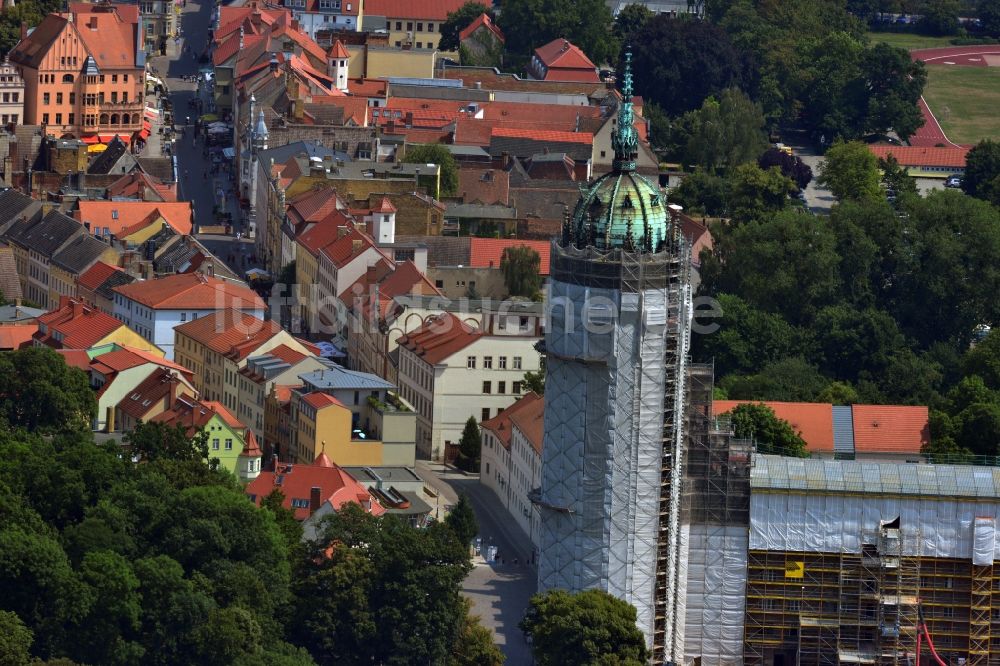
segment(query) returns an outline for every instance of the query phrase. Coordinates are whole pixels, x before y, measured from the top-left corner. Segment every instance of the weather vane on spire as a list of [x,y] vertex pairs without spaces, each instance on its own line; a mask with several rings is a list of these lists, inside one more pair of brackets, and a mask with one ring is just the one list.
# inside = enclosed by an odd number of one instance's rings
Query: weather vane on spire
[[617,127],[612,137],[612,144],[615,154],[613,165],[614,170],[618,172],[634,171],[636,167],[636,159],[638,151],[638,137],[633,124],[633,114],[632,101],[633,97],[631,59],[631,48],[627,46],[624,58],[625,62],[622,77],[622,101],[618,111]]

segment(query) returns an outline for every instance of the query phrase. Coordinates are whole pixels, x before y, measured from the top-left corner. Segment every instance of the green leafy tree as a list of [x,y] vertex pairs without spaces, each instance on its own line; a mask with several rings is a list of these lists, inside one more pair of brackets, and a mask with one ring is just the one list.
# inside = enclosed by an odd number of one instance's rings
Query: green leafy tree
[[[648,137],[650,145],[654,151],[665,150],[672,140],[671,123],[670,119],[663,110],[654,102],[650,101],[646,101],[642,109],[642,117],[648,121],[649,127]],[[629,7],[642,7],[642,5],[629,5]]]
[[147,649],[144,660],[156,666],[165,666],[182,663],[196,663],[193,633],[208,620],[209,614],[215,604],[209,596],[199,589],[195,582],[185,577],[184,569],[177,561],[165,555],[155,555],[137,560],[133,567],[140,584],[140,590],[144,600],[156,599],[157,603],[144,603],[142,612],[140,634]]
[[492,19],[496,19],[493,11],[480,2],[473,0],[467,2],[455,11],[448,13],[445,22],[440,25],[441,36],[438,47],[439,51],[456,51],[459,46],[459,34],[484,12]]
[[969,151],[966,158],[966,167],[962,180],[962,190],[970,195],[996,204],[1000,203],[1000,143],[991,139],[987,139],[980,142]]
[[840,200],[864,200],[882,197],[881,178],[878,168],[878,160],[868,149],[865,144],[857,141],[849,142],[837,141],[827,151],[820,169],[818,183],[827,188]]
[[224,608],[218,608],[210,611],[207,621],[196,629],[193,636],[199,663],[208,666],[228,666],[244,656],[260,654],[263,650],[261,643],[262,630],[253,614],[245,608],[235,606]]
[[554,666],[565,664],[596,666],[603,664],[615,664],[619,666],[642,666],[649,657],[644,638],[636,625],[636,610],[632,605],[600,590],[587,590],[572,594],[560,588],[532,596],[529,607],[519,626],[531,640],[532,653],[538,666]]
[[618,52],[618,45],[611,30],[612,16],[607,4],[601,0],[505,0],[498,22],[505,35],[507,51],[526,60],[534,49],[560,38],[565,38],[577,46],[597,65],[607,62]]
[[670,201],[683,206],[688,212],[695,212],[710,216],[728,216],[730,209],[730,201],[732,197],[732,181],[719,175],[702,170],[698,170],[685,176],[678,187],[670,192]]
[[544,395],[545,383],[545,368],[541,367],[538,372],[527,371],[524,376],[522,382],[524,391],[533,392],[539,395]]
[[925,122],[918,106],[927,78],[926,69],[923,62],[913,60],[905,49],[880,43],[865,51],[862,63],[863,88],[867,91],[866,114],[861,133],[885,134],[892,129],[904,141],[910,138]]
[[625,6],[614,19],[613,33],[619,44],[626,46],[632,44],[632,39],[655,15],[649,8],[642,4],[635,3]]
[[496,644],[493,632],[481,625],[479,617],[470,614],[471,603],[464,598],[465,609],[465,616],[460,630],[456,638],[452,653],[448,659],[448,666],[503,666],[506,657]]
[[967,351],[962,361],[962,367],[965,374],[977,376],[985,389],[996,391],[1000,389],[1000,329],[995,328],[990,331],[988,335]]
[[860,372],[864,370],[871,374],[879,375],[886,370],[893,352],[911,345],[900,332],[895,321],[888,313],[873,309],[860,310],[842,303],[824,308],[817,315],[813,328],[817,347],[820,370],[828,376],[851,382],[857,381]]
[[500,269],[503,275],[505,287],[509,295],[534,299],[538,296],[542,282],[540,271],[540,255],[531,247],[522,245],[504,248],[501,258]]
[[851,405],[861,402],[860,395],[854,386],[847,382],[835,381],[818,394],[817,399],[818,402],[826,402],[838,405]]
[[0,609],[0,663],[10,666],[28,666],[31,661],[30,647],[33,641],[32,632],[25,626],[16,613]]
[[789,178],[783,175],[776,166],[763,171],[755,162],[740,165],[733,169],[729,177],[731,184],[729,206],[729,212],[734,222],[740,222],[758,219],[771,215],[786,208],[789,201],[789,195],[796,191],[795,183]]
[[921,8],[922,15],[917,24],[917,28],[921,33],[934,36],[944,36],[956,34],[959,30],[959,23],[960,5],[958,0],[935,0],[928,2],[924,2]]
[[89,595],[93,600],[90,613],[82,623],[88,630],[75,641],[75,648],[71,655],[82,661],[105,664],[130,664],[142,659],[145,651],[137,641],[140,622],[142,600],[139,591],[139,581],[127,560],[119,554],[106,551],[90,551],[84,557],[80,571],[80,575]]
[[893,154],[889,154],[887,158],[878,158],[878,167],[882,173],[882,181],[888,189],[894,192],[899,196],[906,195],[917,195],[918,191],[915,178],[910,177],[905,167],[901,166]]
[[1000,0],[980,0],[977,7],[977,15],[982,24],[983,31],[994,37],[1000,37]]
[[808,457],[805,440],[792,427],[788,422],[777,417],[772,408],[762,403],[754,404],[749,403],[739,405],[730,411],[735,437],[742,439],[749,439],[755,442],[758,453],[775,454],[796,457]]
[[167,460],[184,461],[195,460],[199,461],[208,459],[208,432],[200,431],[193,437],[189,437],[184,426],[180,424],[170,426],[160,422],[139,423],[131,432],[125,434],[124,441],[134,459],[145,461]]
[[465,494],[460,494],[457,502],[452,508],[445,520],[445,524],[452,530],[459,542],[468,546],[478,533],[479,530],[473,509],[470,502]]
[[79,369],[67,366],[63,357],[47,347],[32,347],[0,355],[0,414],[12,427],[23,427],[32,432],[52,433],[73,430],[89,430],[96,411],[96,402],[86,374]]
[[719,383],[730,399],[745,400],[767,400],[771,401],[808,402],[815,401],[817,397],[828,385],[828,380],[812,365],[802,358],[787,358],[768,364],[756,374],[743,376],[729,375]]
[[634,35],[632,40],[634,77],[636,90],[645,100],[654,102],[669,115],[675,117],[701,107],[707,98],[720,94],[728,88],[743,87],[749,78],[747,56],[735,47],[723,29],[709,22],[677,20],[661,14],[650,19]]
[[721,93],[720,98],[708,97],[698,111],[689,112],[681,122],[687,129],[688,137],[684,152],[684,164],[695,164],[712,172],[720,168],[731,168],[757,159],[766,150],[767,138],[764,129],[764,119],[759,106],[750,100],[746,95],[736,88],[728,88]]
[[[458,165],[451,153],[444,144],[426,144],[408,146],[404,158],[404,162],[418,164],[433,164],[438,166],[440,170],[440,183],[439,188],[431,187],[429,193],[434,197],[451,196],[457,192],[459,184],[458,177]],[[425,177],[425,183],[429,183],[429,177]]]
[[462,435],[459,444],[459,452],[456,464],[463,469],[470,472],[478,472],[481,453],[481,436],[478,424],[475,417],[470,416],[463,429]]

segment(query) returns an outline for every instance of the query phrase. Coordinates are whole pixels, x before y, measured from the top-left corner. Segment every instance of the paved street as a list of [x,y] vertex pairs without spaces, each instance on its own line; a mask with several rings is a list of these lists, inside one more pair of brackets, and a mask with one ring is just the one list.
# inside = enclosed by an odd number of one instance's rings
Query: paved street
[[[210,67],[211,62],[198,64],[197,57],[208,46],[208,29],[211,23],[214,4],[209,0],[189,0],[180,17],[182,37],[177,43],[171,42],[166,56],[153,57],[150,62],[155,75],[163,80],[168,89],[173,112],[173,123],[177,133],[171,150],[177,159],[178,189],[179,199],[192,202],[197,229],[217,224],[212,212],[220,199],[219,192],[223,193],[222,199],[233,219],[232,236],[198,235],[200,239],[222,260],[227,262],[234,271],[241,275],[249,266],[248,261],[252,243],[235,241],[235,232],[242,232],[242,221],[235,192],[235,186],[228,171],[212,174],[212,163],[206,152],[204,141],[195,137],[194,125],[199,113],[189,106],[189,101],[200,96],[207,111],[212,89],[203,82],[200,89],[197,83],[181,78],[187,76],[196,76],[201,68]],[[151,141],[147,148],[151,156],[160,156],[159,141]]]
[[[473,603],[473,612],[482,618],[483,625],[495,631],[498,644],[507,657],[507,663],[520,666],[531,663],[530,650],[517,624],[523,616],[531,595],[536,591],[536,570],[524,562],[530,560],[531,548],[529,537],[521,531],[501,506],[498,498],[487,488],[481,485],[477,477],[454,471],[442,465],[425,461],[417,461],[416,471],[426,483],[442,495],[441,516],[445,514],[445,506],[455,504],[459,492],[467,495],[474,509],[484,543],[496,545],[503,564],[487,564],[480,557],[475,559],[475,568],[463,583],[463,591]],[[518,565],[512,564],[516,557]]]

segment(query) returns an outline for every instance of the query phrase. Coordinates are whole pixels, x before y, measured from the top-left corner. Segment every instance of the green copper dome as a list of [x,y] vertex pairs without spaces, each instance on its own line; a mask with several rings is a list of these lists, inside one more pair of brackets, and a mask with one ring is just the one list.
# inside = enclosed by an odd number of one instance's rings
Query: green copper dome
[[625,67],[623,77],[622,100],[612,141],[615,154],[612,171],[593,181],[583,193],[563,231],[563,245],[572,243],[580,248],[590,246],[605,251],[617,248],[633,251],[658,251],[668,238],[670,220],[664,199],[657,187],[635,172],[638,149],[638,137],[633,125],[631,55],[630,51],[625,53]]

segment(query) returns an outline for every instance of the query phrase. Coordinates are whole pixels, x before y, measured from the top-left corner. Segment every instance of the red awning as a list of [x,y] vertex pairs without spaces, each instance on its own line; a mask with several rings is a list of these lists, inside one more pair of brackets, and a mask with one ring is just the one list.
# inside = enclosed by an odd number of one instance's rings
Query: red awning
[[144,128],[138,134],[139,138],[144,141],[148,139],[150,135],[150,131],[148,129]]
[[147,119],[152,120],[157,118],[157,113],[154,112],[147,108],[144,111],[144,117]]
[[130,139],[128,134],[114,133],[108,134],[100,134],[100,139],[102,143],[109,143],[117,136],[122,141],[127,144],[129,143]]
[[145,120],[144,119],[142,129],[148,132],[151,132],[152,126],[151,128],[151,123]]
[[100,138],[96,135],[91,135],[87,136],[83,136],[79,139],[86,144],[95,144],[100,142]]

